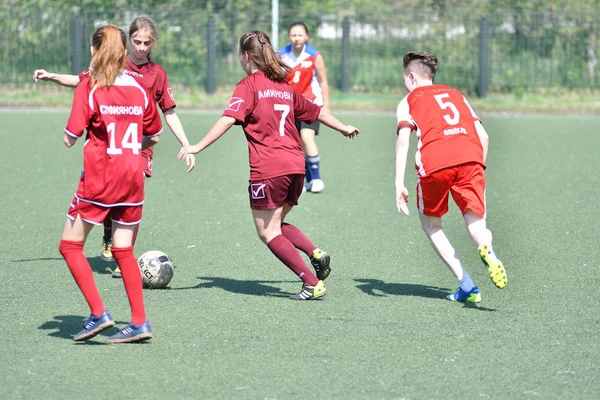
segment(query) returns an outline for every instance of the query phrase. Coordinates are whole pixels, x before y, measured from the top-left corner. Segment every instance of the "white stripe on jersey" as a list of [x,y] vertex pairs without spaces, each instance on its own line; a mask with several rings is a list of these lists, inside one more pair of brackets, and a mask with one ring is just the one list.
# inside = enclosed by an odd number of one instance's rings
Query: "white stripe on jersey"
[[[139,89],[143,93],[145,103],[143,108],[148,109],[149,101],[146,90],[132,77],[123,73],[119,73],[116,78],[112,85],[113,86],[130,87],[134,87]],[[98,86],[94,86],[90,92],[88,99],[89,105],[91,110],[94,111],[93,100],[93,95]]]

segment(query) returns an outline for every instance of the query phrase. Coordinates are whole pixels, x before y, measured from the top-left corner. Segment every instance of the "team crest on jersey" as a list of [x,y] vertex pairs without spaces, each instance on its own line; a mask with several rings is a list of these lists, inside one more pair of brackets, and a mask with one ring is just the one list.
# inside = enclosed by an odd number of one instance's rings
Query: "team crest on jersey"
[[175,101],[174,97],[172,93],[172,89],[169,87],[168,89],[167,87],[167,92],[170,97],[173,101]]
[[301,64],[301,68],[309,68],[313,65],[312,61],[303,61]]
[[265,188],[266,184],[262,183],[253,183],[255,184],[251,184],[251,198],[254,199],[263,199],[266,197],[265,194]]
[[226,111],[229,110],[236,112],[238,112],[241,104],[242,103],[245,101],[242,98],[234,97],[233,96],[230,100],[226,109]]

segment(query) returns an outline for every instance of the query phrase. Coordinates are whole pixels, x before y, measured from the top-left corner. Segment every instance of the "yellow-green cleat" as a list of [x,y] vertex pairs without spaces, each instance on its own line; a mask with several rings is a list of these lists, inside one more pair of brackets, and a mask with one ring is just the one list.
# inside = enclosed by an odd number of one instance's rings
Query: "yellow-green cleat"
[[321,281],[326,279],[329,275],[331,271],[330,264],[330,256],[325,252],[319,249],[315,249],[313,253],[312,257],[310,257],[311,263],[316,273],[317,278]]
[[508,282],[507,275],[504,267],[502,263],[496,256],[494,252],[490,249],[488,245],[483,244],[478,247],[478,251],[481,259],[484,264],[487,268],[489,277],[496,287],[501,289],[506,287]]
[[103,237],[102,242],[102,247],[100,257],[103,261],[108,262],[110,262],[115,261],[114,260],[111,249],[112,249],[112,239]]
[[111,274],[113,278],[122,278],[121,270],[120,269],[118,265],[112,272],[112,274]]
[[314,286],[303,285],[300,293],[290,296],[290,299],[297,300],[313,300],[322,299],[326,294],[326,289],[324,284],[322,280],[319,280],[318,285]]

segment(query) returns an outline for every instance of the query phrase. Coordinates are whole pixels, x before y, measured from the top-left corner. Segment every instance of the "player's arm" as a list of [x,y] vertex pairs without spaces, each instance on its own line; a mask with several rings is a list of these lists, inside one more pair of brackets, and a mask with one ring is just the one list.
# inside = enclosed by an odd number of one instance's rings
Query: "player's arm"
[[66,147],[70,148],[71,147],[75,144],[78,138],[70,135],[65,132],[63,137],[63,141]]
[[403,213],[409,216],[409,212],[407,204],[409,194],[404,181],[409,145],[410,134],[412,130],[412,126],[407,123],[400,123],[398,126],[398,135],[395,148],[396,168],[395,184],[396,192],[396,203],[398,211]]
[[144,136],[142,140],[142,150],[145,150],[153,146],[159,142],[160,140],[160,135],[156,134],[158,135],[148,136]]
[[315,72],[321,88],[323,99],[323,108],[329,113],[329,89],[326,71],[324,60],[320,53],[319,53],[315,59]]
[[319,115],[317,120],[330,128],[338,131],[347,137],[353,139],[361,133],[356,127],[350,125],[346,125],[342,124],[339,120],[332,115],[323,107],[320,111]]
[[[178,116],[175,112],[175,108],[173,107],[163,113],[167,124],[177,139],[183,147],[189,145],[189,142],[181,122]],[[188,172],[190,172],[194,169],[195,165],[195,156],[192,154],[188,154],[186,157],[186,163],[188,167]]]
[[39,69],[34,71],[33,78],[34,82],[38,83],[38,80],[49,81],[68,87],[75,87],[79,84],[80,80],[79,75],[59,74],[45,71],[44,69]]
[[476,130],[483,149],[483,162],[485,163],[487,158],[489,142],[489,137],[486,131],[481,122],[482,121],[476,120],[475,123]]
[[185,157],[189,154],[197,154],[203,150],[208,147],[217,140],[235,124],[236,119],[232,117],[226,116],[222,116],[213,126],[203,138],[195,145],[191,145],[183,146],[178,155],[178,161]]

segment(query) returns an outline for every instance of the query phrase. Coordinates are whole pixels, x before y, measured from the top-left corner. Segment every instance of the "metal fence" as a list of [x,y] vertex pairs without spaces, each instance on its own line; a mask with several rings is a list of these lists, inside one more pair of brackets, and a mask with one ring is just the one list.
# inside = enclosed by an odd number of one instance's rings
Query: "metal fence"
[[[385,18],[364,14],[302,15],[310,29],[311,43],[320,49],[325,61],[331,85],[347,92],[384,92],[397,89],[401,84],[401,57],[409,50],[427,50],[439,56],[439,67],[437,81],[483,95],[490,91],[501,91],[530,88],[599,88],[600,80],[596,73],[598,46],[596,37],[600,14],[544,13],[519,14],[508,12],[476,17],[471,13],[456,11],[442,17],[429,13],[395,13]],[[157,23],[161,47],[154,60],[168,71],[171,84],[205,89],[210,93],[220,87],[232,86],[244,76],[237,59],[237,41],[243,33],[254,28],[271,32],[271,15],[267,12],[208,13],[200,10],[145,10]],[[0,84],[22,85],[30,82],[33,69],[40,68],[65,73],[78,73],[87,68],[90,59],[89,48],[91,34],[97,26],[113,22],[127,31],[130,23],[141,11],[108,11],[46,12],[23,10],[0,10]],[[297,10],[280,10],[279,46],[287,45],[287,28],[298,16]]]

